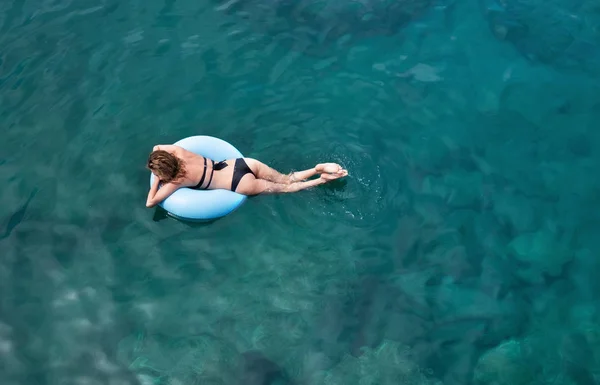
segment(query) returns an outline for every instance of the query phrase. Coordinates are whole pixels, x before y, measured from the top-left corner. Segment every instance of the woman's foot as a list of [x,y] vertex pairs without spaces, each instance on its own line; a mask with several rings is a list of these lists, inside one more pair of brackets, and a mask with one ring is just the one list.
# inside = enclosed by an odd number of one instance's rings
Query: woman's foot
[[323,173],[334,174],[339,173],[343,171],[343,169],[339,164],[333,163],[323,163],[315,166],[315,169],[317,173]]
[[343,169],[339,164],[333,163],[326,163],[322,164],[318,164],[315,168],[316,172],[321,174],[320,177],[325,180],[328,181],[334,180],[343,177],[347,176],[348,174],[347,170]]
[[344,173],[336,174],[332,174],[322,173],[320,176],[320,178],[326,181],[331,181],[347,176],[347,171],[342,172]]

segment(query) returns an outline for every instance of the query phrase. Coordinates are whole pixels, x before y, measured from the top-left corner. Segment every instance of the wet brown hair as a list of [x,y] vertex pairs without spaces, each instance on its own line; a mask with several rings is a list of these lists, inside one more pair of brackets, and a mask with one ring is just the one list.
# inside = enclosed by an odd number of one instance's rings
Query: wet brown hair
[[149,156],[147,164],[147,168],[153,172],[163,183],[169,183],[185,176],[185,168],[182,160],[168,152],[163,150],[158,150],[152,152]]

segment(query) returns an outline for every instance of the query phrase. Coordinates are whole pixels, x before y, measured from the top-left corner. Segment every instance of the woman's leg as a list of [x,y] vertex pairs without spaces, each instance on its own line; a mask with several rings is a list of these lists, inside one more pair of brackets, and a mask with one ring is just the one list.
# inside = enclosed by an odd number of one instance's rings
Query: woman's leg
[[255,159],[249,158],[244,158],[244,159],[255,175],[257,179],[261,179],[280,184],[288,184],[300,181],[312,177],[318,173],[315,168],[290,173],[286,175],[281,173],[265,164]]
[[306,181],[285,184],[272,182],[265,179],[247,178],[241,181],[236,191],[241,194],[248,195],[270,194],[291,193],[296,192],[326,183],[329,181],[323,178],[317,178]]
[[346,176],[342,175],[345,171],[341,166],[335,163],[321,163],[310,169],[300,171],[292,172],[286,175],[279,172],[265,164],[253,158],[244,158],[249,167],[250,167],[258,179],[262,179],[276,183],[287,184],[303,181],[317,174],[325,173],[330,174],[339,174],[339,176]]
[[336,179],[341,176],[346,176],[348,172],[339,165],[335,163],[319,163],[314,168],[302,171],[292,172],[290,175],[290,179],[292,183],[302,181],[311,177],[317,174],[326,174],[325,179],[330,180]]
[[[297,192],[305,189],[323,184],[333,180],[347,176],[348,172],[338,165],[334,163],[319,164],[312,169],[292,173],[288,176],[279,173],[275,170],[254,159],[244,159],[255,175],[249,175],[242,177],[237,187],[236,192],[246,195],[289,193]],[[294,178],[308,178],[318,173],[321,173],[321,177],[303,181],[295,181]]]

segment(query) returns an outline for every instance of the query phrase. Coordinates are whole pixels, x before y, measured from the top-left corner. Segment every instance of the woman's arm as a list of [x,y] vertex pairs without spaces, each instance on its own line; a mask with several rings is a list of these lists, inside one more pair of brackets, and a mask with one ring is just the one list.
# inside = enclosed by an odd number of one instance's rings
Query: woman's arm
[[176,151],[176,150],[178,146],[174,145],[156,145],[153,147],[153,151],[164,150],[162,151],[172,152]]
[[146,207],[150,208],[155,206],[164,200],[178,189],[180,188],[180,185],[176,185],[172,183],[165,184],[158,190],[159,183],[159,179],[155,177],[153,184],[148,194],[146,205]]
[[147,197],[146,206],[148,208],[152,207],[157,204],[152,202],[158,190],[159,185],[160,181],[158,177],[154,176],[154,179],[151,187]]

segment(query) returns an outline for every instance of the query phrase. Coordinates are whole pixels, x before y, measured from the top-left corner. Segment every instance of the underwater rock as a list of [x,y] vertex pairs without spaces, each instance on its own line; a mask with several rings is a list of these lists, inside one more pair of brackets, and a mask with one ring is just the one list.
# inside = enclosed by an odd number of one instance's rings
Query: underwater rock
[[529,385],[535,383],[538,378],[540,367],[533,362],[529,362],[520,341],[514,340],[510,340],[488,351],[480,357],[474,372],[474,384],[479,385]]
[[598,331],[599,307],[594,303],[572,305],[577,299],[570,298],[563,291],[550,307],[538,314],[527,334],[521,339],[511,339],[482,354],[475,368],[473,381],[475,385],[519,385],[524,384],[597,385],[596,373],[600,370],[600,340]]
[[[564,385],[592,385],[597,384],[591,370],[578,362],[566,360],[564,348],[560,351],[556,351],[558,341],[552,336],[537,334],[521,340],[512,339],[486,352],[479,358],[474,371],[473,384],[478,385],[519,385],[542,384],[550,383]],[[572,348],[579,357],[591,351],[576,343]],[[563,337],[569,339],[569,334]]]
[[573,255],[568,246],[560,242],[556,235],[549,230],[545,229],[536,232],[523,234],[517,237],[510,243],[508,247],[511,254],[515,259],[523,264],[518,270],[517,274],[523,279],[531,283],[542,283],[544,279],[544,275],[555,277],[561,274],[563,265],[572,259]]
[[36,187],[31,193],[28,198],[22,206],[15,212],[11,215],[7,222],[6,229],[3,235],[0,235],[0,240],[8,238],[14,229],[16,227],[22,222],[24,218],[28,208],[31,202],[37,193],[38,189]]
[[533,231],[535,230],[536,220],[535,211],[531,200],[520,194],[503,191],[499,191],[494,195],[493,204],[493,209],[500,223],[509,225],[518,233]]
[[[504,226],[494,214],[490,211],[487,211],[475,217],[473,226],[474,232],[478,244],[488,256],[495,256],[510,242],[510,237],[505,230]],[[485,257],[481,263],[482,268],[488,262],[490,261],[490,257]],[[494,264],[497,263],[498,258],[493,257]],[[506,280],[504,276],[501,281],[506,282]]]
[[[569,277],[575,288],[578,294],[578,299],[584,301],[594,301],[597,297],[597,293],[600,293],[600,280],[597,279],[596,272],[600,270],[600,262],[596,256],[597,254],[586,249],[575,251],[575,255],[572,266],[570,266]],[[578,235],[580,236],[585,231],[580,231]],[[596,231],[592,228],[587,231]],[[598,334],[599,341],[600,343],[600,334]]]
[[566,370],[574,380],[579,379],[584,380],[579,382],[586,382],[585,379],[589,377],[589,373],[598,373],[600,369],[600,306],[593,303],[587,303],[570,307],[569,316],[569,324],[570,328],[569,332],[563,335],[560,345],[560,354]]
[[410,350],[406,347],[398,343],[390,341],[385,341],[375,348],[365,348],[361,356],[357,357],[347,354],[339,363],[326,373],[323,383],[325,385],[343,385],[350,384],[373,385],[402,384],[409,385],[441,385],[440,381],[425,375],[425,371],[416,364]]
[[349,2],[334,0],[320,2],[312,0],[293,1],[289,0],[213,0],[220,4],[217,9],[230,14],[234,14],[249,21],[253,27],[267,33],[287,35],[296,44],[309,46],[315,43],[319,45],[325,42],[335,42],[339,39],[347,40],[349,36],[391,35],[419,16],[433,4],[434,0],[402,0],[392,1],[364,0]]
[[600,60],[600,35],[595,27],[599,20],[596,12],[590,12],[594,5],[592,1],[577,2],[556,0],[548,2],[532,0],[480,0],[480,6],[489,24],[490,29],[497,38],[512,43],[515,48],[528,59],[567,68],[576,68],[597,71]]
[[592,385],[596,384],[591,371],[593,367],[595,353],[585,336],[580,332],[571,332],[563,336],[560,347],[560,354],[565,371],[568,376],[578,384],[587,385]]
[[515,313],[515,303],[508,298],[503,301],[495,301],[489,294],[479,291],[474,285],[468,286],[455,281],[447,277],[440,285],[430,287],[430,301],[435,302],[435,315],[440,323],[450,323],[465,319],[481,319],[488,320],[497,317],[511,317],[511,314]]
[[239,381],[239,385],[256,385],[287,384],[291,384],[285,375],[282,369],[277,364],[270,360],[260,352],[256,351],[249,351],[242,354],[243,358],[243,371]]
[[407,70],[401,73],[397,73],[396,76],[406,78],[411,78],[421,82],[437,82],[443,80],[443,79],[440,75],[443,69],[434,67],[430,65],[422,63],[419,63]]
[[[182,338],[173,337],[163,334],[148,335],[144,333],[136,333],[123,338],[118,345],[117,356],[120,363],[125,365],[138,377],[143,376],[156,383],[160,382],[172,384],[235,384],[248,373],[242,366],[242,357],[234,346],[223,340],[204,334]],[[258,360],[254,367],[264,371],[270,368]],[[259,382],[254,383],[248,381],[248,385],[263,384]]]
[[447,173],[443,178],[445,185],[449,186],[450,190],[450,194],[447,199],[448,204],[456,208],[463,208],[480,209],[482,205],[482,199],[483,183],[481,174],[477,173],[461,171],[458,170],[452,173]]

